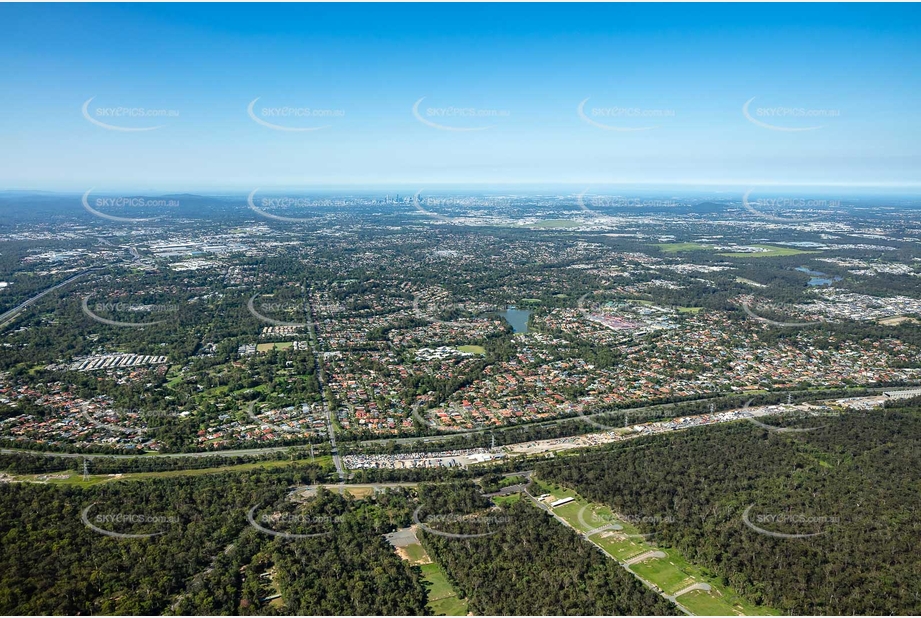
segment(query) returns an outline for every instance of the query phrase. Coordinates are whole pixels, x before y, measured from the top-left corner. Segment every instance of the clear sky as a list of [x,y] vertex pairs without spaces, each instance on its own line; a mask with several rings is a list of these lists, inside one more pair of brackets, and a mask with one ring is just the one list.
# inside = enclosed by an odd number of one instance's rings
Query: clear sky
[[[574,4],[148,5],[28,5],[0,4],[0,144],[0,189],[84,190],[131,189],[167,191],[450,183],[840,184],[921,186],[921,9],[918,5],[806,4],[687,5]],[[112,114],[118,108],[144,108],[144,116]]]

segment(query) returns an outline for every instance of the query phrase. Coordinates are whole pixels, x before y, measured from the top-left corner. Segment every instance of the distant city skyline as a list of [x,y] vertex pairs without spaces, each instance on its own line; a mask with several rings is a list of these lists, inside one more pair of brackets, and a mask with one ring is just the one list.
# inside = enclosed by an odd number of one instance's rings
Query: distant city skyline
[[0,186],[1,190],[199,192],[340,188],[571,187],[575,189],[709,187],[717,189],[784,187],[905,190],[921,188],[921,120],[916,112],[921,91],[921,9],[916,5],[821,4],[671,5],[236,5],[5,5],[0,6],[0,18],[8,27],[0,49],[7,61],[0,69],[5,95],[0,100]]

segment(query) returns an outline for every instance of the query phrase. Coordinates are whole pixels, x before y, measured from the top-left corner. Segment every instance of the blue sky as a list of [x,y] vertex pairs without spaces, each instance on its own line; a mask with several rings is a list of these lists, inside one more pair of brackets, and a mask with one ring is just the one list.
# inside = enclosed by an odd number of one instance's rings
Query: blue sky
[[[0,189],[185,191],[334,186],[470,184],[821,185],[921,186],[921,9],[916,5],[811,4],[679,5],[520,4],[204,5],[22,5],[0,4],[4,35],[0,40],[0,141]],[[162,111],[159,117],[106,115],[118,107]]]

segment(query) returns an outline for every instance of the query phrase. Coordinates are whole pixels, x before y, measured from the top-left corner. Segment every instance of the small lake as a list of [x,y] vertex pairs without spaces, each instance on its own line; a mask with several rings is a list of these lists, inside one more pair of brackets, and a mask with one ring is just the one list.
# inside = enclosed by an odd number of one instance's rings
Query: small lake
[[834,282],[840,281],[842,278],[838,276],[829,279],[827,274],[819,271],[815,271],[803,266],[802,266],[795,269],[796,270],[811,275],[812,277],[807,284],[809,286],[817,286],[828,285]]
[[504,311],[499,313],[512,327],[515,333],[524,333],[528,332],[528,321],[532,311],[519,309],[510,306]]

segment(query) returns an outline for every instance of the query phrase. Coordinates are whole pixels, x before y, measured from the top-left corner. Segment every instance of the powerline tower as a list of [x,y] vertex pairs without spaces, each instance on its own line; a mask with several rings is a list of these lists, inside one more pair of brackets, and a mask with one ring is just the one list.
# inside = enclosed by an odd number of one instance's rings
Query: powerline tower
[[89,473],[88,466],[89,462],[86,458],[83,461],[83,482],[88,481]]

